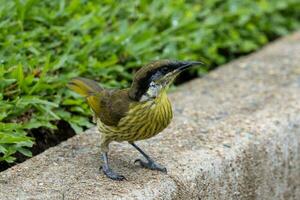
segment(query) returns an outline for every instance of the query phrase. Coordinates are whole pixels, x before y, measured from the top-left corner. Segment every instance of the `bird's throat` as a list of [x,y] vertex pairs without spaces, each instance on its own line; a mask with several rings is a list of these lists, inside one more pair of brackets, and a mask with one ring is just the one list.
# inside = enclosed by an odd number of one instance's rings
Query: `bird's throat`
[[156,84],[153,82],[151,82],[147,91],[141,96],[140,101],[141,102],[149,101],[153,100],[157,98],[161,95],[162,92],[165,92],[166,88],[166,87],[160,84]]

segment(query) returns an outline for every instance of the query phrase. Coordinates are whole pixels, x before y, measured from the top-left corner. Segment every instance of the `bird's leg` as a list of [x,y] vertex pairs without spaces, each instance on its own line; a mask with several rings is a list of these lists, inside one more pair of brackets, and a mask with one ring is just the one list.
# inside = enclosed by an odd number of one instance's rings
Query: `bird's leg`
[[154,161],[141,149],[134,143],[132,142],[129,143],[142,154],[147,161],[146,162],[140,159],[135,160],[134,163],[138,162],[141,166],[152,170],[156,170],[161,171],[165,173],[167,173],[167,169]]
[[123,176],[118,174],[111,169],[109,165],[108,158],[109,145],[110,141],[105,137],[102,135],[100,145],[102,153],[102,156],[103,164],[100,168],[107,177],[113,180],[123,180],[126,178]]
[[102,168],[102,170],[107,177],[113,180],[118,180],[120,181],[125,179],[126,178],[122,175],[120,175],[115,172],[109,167],[108,158],[107,152],[103,152],[105,153],[102,153],[102,158],[104,163],[103,164],[101,168]]

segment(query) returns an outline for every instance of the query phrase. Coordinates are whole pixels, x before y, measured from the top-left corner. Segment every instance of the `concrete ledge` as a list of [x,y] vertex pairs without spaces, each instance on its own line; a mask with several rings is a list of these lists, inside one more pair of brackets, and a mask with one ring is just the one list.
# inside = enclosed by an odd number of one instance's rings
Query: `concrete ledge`
[[146,170],[134,165],[133,161],[139,156],[129,145],[114,143],[110,152],[113,167],[127,177],[128,181],[116,182],[106,179],[98,170],[100,165],[99,150],[99,135],[94,128],[85,133],[74,137],[56,147],[52,148],[37,156],[21,164],[0,173],[0,200],[9,199],[128,199],[271,199],[300,199],[300,46],[300,33],[296,33],[272,44],[256,53],[228,64],[211,73],[203,79],[195,80],[181,87],[174,93],[170,95],[174,107],[175,117],[170,127],[158,136],[152,139],[139,143],[154,159],[168,167],[168,175],[153,171]]

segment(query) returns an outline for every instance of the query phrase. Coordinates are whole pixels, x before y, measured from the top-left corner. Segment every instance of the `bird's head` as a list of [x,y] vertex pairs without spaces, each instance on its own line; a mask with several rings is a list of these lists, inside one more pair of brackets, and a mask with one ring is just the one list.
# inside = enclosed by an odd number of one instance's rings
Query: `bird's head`
[[181,72],[190,67],[196,65],[203,64],[202,62],[194,61],[181,61],[163,60],[155,61],[147,65],[146,65],[136,72],[129,94],[131,98],[137,101],[147,101],[155,98],[159,95],[161,91],[165,90]]

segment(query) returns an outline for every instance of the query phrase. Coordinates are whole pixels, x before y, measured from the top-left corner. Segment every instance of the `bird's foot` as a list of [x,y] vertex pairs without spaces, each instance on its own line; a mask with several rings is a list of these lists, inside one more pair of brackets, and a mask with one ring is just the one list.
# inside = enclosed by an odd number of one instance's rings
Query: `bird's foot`
[[100,169],[102,168],[103,173],[109,178],[113,180],[122,181],[122,180],[126,180],[126,178],[122,175],[120,175],[113,171],[112,169],[105,166],[102,166]]
[[155,170],[163,172],[163,173],[167,173],[167,169],[159,164],[154,162],[155,161],[150,160],[147,162],[144,161],[140,159],[137,159],[133,162],[135,163],[139,163],[142,167],[147,168],[153,170]]

